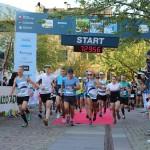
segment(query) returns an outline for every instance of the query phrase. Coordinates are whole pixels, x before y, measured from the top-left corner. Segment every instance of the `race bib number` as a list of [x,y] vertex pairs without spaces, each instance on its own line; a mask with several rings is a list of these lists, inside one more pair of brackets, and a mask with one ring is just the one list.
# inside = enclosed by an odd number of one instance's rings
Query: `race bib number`
[[126,89],[124,92],[123,90],[123,92],[124,97],[127,93]]
[[140,95],[141,93],[141,91],[137,91],[137,94]]
[[130,97],[133,98],[134,98],[134,94],[131,94]]
[[66,89],[66,94],[74,94],[74,89],[70,86],[69,85]]
[[47,87],[45,87],[45,91],[49,91],[49,88]]

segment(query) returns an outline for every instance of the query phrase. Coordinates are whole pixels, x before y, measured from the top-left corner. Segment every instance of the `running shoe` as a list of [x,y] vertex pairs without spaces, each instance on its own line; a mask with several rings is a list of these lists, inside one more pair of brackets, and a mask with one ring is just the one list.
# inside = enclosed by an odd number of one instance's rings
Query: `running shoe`
[[100,112],[99,116],[102,117],[102,112]]
[[57,114],[57,118],[58,120],[61,116],[61,113],[58,112]]
[[31,116],[29,112],[27,115],[27,121],[30,121],[31,120]]
[[125,119],[125,116],[123,114],[122,119]]
[[148,132],[150,132],[150,129],[148,129]]
[[22,123],[22,127],[27,127],[28,126],[28,122],[23,124]]
[[104,108],[104,112],[102,113],[106,114],[106,108]]
[[127,108],[128,112],[130,112],[130,107]]
[[38,115],[39,118],[43,118],[42,114],[40,112]]
[[96,121],[96,114],[94,114],[93,121]]
[[89,125],[92,125],[92,119],[90,117],[89,121]]
[[119,121],[121,118],[120,114],[118,112],[117,117]]
[[48,120],[46,119],[44,119],[43,122],[45,125],[46,126],[48,126]]
[[73,121],[70,121],[70,125],[73,126],[74,126]]
[[150,140],[147,140],[148,143],[150,143]]
[[88,114],[87,113],[86,118],[89,118]]
[[67,116],[66,121],[68,124],[70,121],[70,116]]
[[65,123],[66,121],[65,117],[62,118],[62,123]]

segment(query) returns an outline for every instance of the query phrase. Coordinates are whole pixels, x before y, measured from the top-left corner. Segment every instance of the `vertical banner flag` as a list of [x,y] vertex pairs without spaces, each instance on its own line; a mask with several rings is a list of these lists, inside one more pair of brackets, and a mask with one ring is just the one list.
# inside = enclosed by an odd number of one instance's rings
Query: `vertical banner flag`
[[16,32],[15,39],[15,44],[14,61],[14,71],[17,71],[19,66],[23,66],[24,70],[24,74],[28,76],[34,81],[36,80],[36,48],[37,34],[35,33],[24,33]]

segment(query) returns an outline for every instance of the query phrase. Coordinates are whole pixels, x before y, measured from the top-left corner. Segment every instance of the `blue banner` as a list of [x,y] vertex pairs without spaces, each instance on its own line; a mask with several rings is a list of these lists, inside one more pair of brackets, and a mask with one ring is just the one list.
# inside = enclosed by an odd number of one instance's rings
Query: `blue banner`
[[61,20],[57,18],[51,19],[46,19],[48,18],[48,14],[44,13],[40,13],[22,12],[16,12],[16,32],[36,33],[41,34],[65,34],[69,33],[72,28],[72,17],[68,17],[63,20]]
[[30,80],[36,81],[36,46],[37,34],[33,33],[19,33],[17,32],[15,36],[15,44],[14,61],[14,71],[18,71],[18,67],[21,66],[23,66],[24,70],[24,74],[30,77],[32,79]]
[[67,16],[63,19],[53,18],[49,14],[45,13],[41,13],[21,12],[17,12],[16,15],[16,32],[22,32],[31,33],[44,34],[65,35],[74,35],[95,36],[115,37],[128,38],[144,38],[146,39],[150,38],[150,30],[148,24],[144,23],[139,20],[135,21],[134,20],[124,21],[117,23],[110,23],[110,24],[107,22],[109,18],[107,18],[101,19],[95,16],[93,17],[86,17],[88,18],[83,17]]
[[95,36],[91,36],[75,35],[62,35],[61,38],[61,44],[63,45],[76,46],[74,45],[89,46],[95,46],[108,47],[117,48],[119,43],[119,37],[107,37]]

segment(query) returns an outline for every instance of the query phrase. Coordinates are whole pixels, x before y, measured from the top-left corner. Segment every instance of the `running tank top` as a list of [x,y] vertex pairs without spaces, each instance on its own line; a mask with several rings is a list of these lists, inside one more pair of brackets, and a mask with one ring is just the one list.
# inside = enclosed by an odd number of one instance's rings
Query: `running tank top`
[[88,96],[92,99],[96,99],[97,97],[97,93],[98,95],[97,91],[98,93],[97,88],[95,85],[95,79],[91,80],[93,81],[88,81],[86,85],[86,91]]
[[98,94],[103,96],[106,95],[107,95],[106,92],[106,82],[108,82],[104,79],[100,80],[102,79],[99,79],[99,82],[102,86],[101,90],[99,87],[98,90]]
[[27,79],[26,75],[25,77],[24,75],[23,79],[18,79],[20,78],[16,77],[16,84],[18,88],[17,95],[19,97],[29,96],[28,82],[26,81]]

